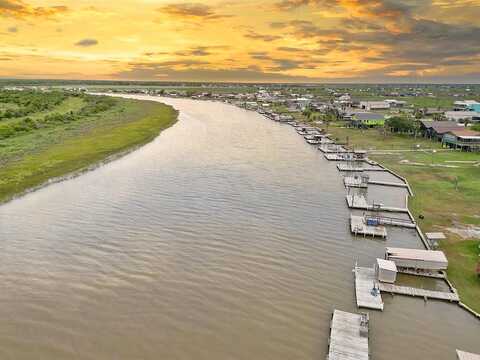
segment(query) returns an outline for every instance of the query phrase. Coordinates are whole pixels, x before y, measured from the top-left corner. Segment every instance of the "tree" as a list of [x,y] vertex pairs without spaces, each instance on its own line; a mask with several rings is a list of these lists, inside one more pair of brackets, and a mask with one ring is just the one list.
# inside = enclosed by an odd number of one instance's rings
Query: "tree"
[[403,133],[412,132],[415,130],[415,126],[413,122],[409,119],[405,117],[395,116],[386,120],[385,124],[394,132],[399,132]]

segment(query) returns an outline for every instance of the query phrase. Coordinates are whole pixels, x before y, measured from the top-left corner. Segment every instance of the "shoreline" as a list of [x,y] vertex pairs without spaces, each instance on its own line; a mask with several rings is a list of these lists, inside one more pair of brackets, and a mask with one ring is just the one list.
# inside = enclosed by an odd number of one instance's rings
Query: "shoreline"
[[[131,145],[126,144],[126,148],[120,147],[118,151],[115,151],[104,158],[99,160],[95,159],[86,165],[72,171],[68,171],[64,174],[57,176],[53,176],[35,186],[28,187],[21,191],[13,193],[0,200],[0,206],[4,205],[10,202],[54,184],[73,179],[124,157],[133,152],[154,141],[162,132],[175,124],[178,120],[178,111],[170,106],[160,102],[155,102],[172,109],[172,114],[167,123],[158,127],[152,136],[147,136],[139,142]],[[126,126],[141,122],[149,117],[140,118],[110,129],[111,132],[121,129],[122,126]],[[112,96],[108,94],[92,94],[94,96]],[[137,99],[131,99],[138,101],[147,101],[149,100]],[[78,139],[82,139],[81,135]],[[77,140],[77,138],[72,139]]]

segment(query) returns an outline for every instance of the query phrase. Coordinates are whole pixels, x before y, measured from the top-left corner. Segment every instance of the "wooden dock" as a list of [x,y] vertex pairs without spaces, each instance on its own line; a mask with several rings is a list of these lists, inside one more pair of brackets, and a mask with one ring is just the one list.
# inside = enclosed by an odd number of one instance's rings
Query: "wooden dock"
[[344,147],[340,145],[332,144],[326,144],[325,146],[323,145],[319,146],[319,150],[325,153],[345,153],[349,151]]
[[330,331],[329,348],[327,360],[369,360],[369,352],[368,335],[369,321],[368,314],[354,314],[338,310],[334,310],[331,322]]
[[354,154],[350,152],[345,152],[343,153],[325,153],[324,156],[327,160],[332,161],[343,161],[360,162],[364,162],[365,160],[366,159],[355,158]]
[[379,181],[369,180],[368,184],[375,185],[383,186],[398,187],[407,188],[408,190],[408,185],[404,183],[397,183],[393,182]]
[[366,167],[368,168],[357,166],[353,166],[349,164],[343,163],[339,163],[341,164],[337,164],[337,168],[339,171],[352,172],[362,172],[373,171],[384,172],[388,171],[384,169],[379,167],[378,168],[374,167]]
[[384,306],[380,291],[373,291],[374,287],[378,289],[378,282],[375,276],[375,272],[373,268],[365,268],[356,266],[354,269],[355,279],[355,289],[357,306],[360,308],[367,308],[377,310],[383,310]]
[[453,292],[446,292],[429,290],[423,289],[404,286],[400,286],[392,284],[386,283],[379,283],[380,290],[384,292],[388,292],[393,294],[397,294],[417,297],[421,297],[425,299],[430,299],[443,300],[453,302],[459,302],[460,300],[458,294]]
[[349,208],[362,210],[375,211],[393,212],[408,213],[408,208],[399,208],[395,207],[385,206],[381,204],[371,204],[373,205],[368,204],[366,198],[361,195],[346,195],[346,201]]
[[350,225],[352,234],[359,235],[376,237],[387,238],[387,231],[385,227],[381,225],[376,226],[374,225],[368,225],[364,216],[351,215],[350,220]]
[[359,176],[347,176],[345,177],[344,178],[344,184],[346,188],[350,187],[361,188],[367,188],[368,186],[368,182],[364,181],[361,180],[363,179]]

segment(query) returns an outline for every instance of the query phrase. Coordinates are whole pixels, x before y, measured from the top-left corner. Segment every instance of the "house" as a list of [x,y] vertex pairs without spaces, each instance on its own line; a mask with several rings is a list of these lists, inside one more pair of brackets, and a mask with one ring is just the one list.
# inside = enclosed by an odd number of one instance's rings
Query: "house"
[[454,104],[454,111],[471,111],[480,112],[480,103],[474,100],[467,100],[463,101],[456,101]]
[[397,268],[410,268],[420,270],[434,270],[438,271],[447,269],[448,265],[448,261],[445,255],[442,251],[434,250],[425,250],[401,248],[396,248],[386,247],[385,259],[395,262]]
[[406,105],[406,101],[401,101],[393,99],[389,99],[385,100],[385,103],[388,103],[390,106],[390,108],[401,108],[405,106]]
[[377,258],[376,261],[375,266],[375,270],[376,278],[381,282],[394,283],[396,280],[397,273],[397,269],[396,265],[394,261],[386,260]]
[[451,130],[444,134],[442,140],[442,144],[451,148],[460,149],[466,151],[480,151],[480,132],[467,129],[460,129],[458,130]]
[[480,121],[480,112],[472,111],[447,111],[446,113],[445,111],[445,116],[449,121],[462,122],[468,121],[473,122],[475,122]]
[[382,114],[367,112],[357,113],[351,114],[351,118],[350,122],[352,126],[357,127],[370,128],[368,127],[384,126],[385,122],[385,118]]
[[463,126],[453,122],[444,121],[420,120],[420,130],[425,137],[442,141],[443,135],[452,130],[463,129]]
[[381,110],[390,109],[390,105],[388,102],[384,101],[361,101],[360,104],[360,108],[370,111],[371,110]]

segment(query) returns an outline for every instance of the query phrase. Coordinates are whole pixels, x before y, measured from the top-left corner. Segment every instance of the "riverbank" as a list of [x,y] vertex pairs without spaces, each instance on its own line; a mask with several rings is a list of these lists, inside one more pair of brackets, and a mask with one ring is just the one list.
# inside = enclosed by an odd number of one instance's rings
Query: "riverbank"
[[448,276],[460,294],[462,301],[476,311],[480,313],[480,280],[475,273],[475,267],[477,263],[480,243],[480,205],[476,199],[480,198],[480,168],[477,164],[480,159],[478,154],[443,150],[439,143],[422,138],[384,133],[376,129],[362,130],[345,128],[338,126],[330,126],[328,131],[333,137],[354,147],[369,150],[369,157],[406,178],[412,188],[414,195],[409,202],[409,208],[423,232],[445,232],[447,239],[439,243],[440,247],[447,255],[449,262]]
[[81,97],[68,96],[46,113],[41,111],[28,115],[36,124],[25,131],[19,131],[2,140],[0,151],[0,203],[6,202],[33,189],[40,187],[54,179],[58,179],[82,172],[102,162],[110,160],[151,141],[163,130],[174,124],[177,119],[177,113],[172,107],[156,102],[86,95]]

